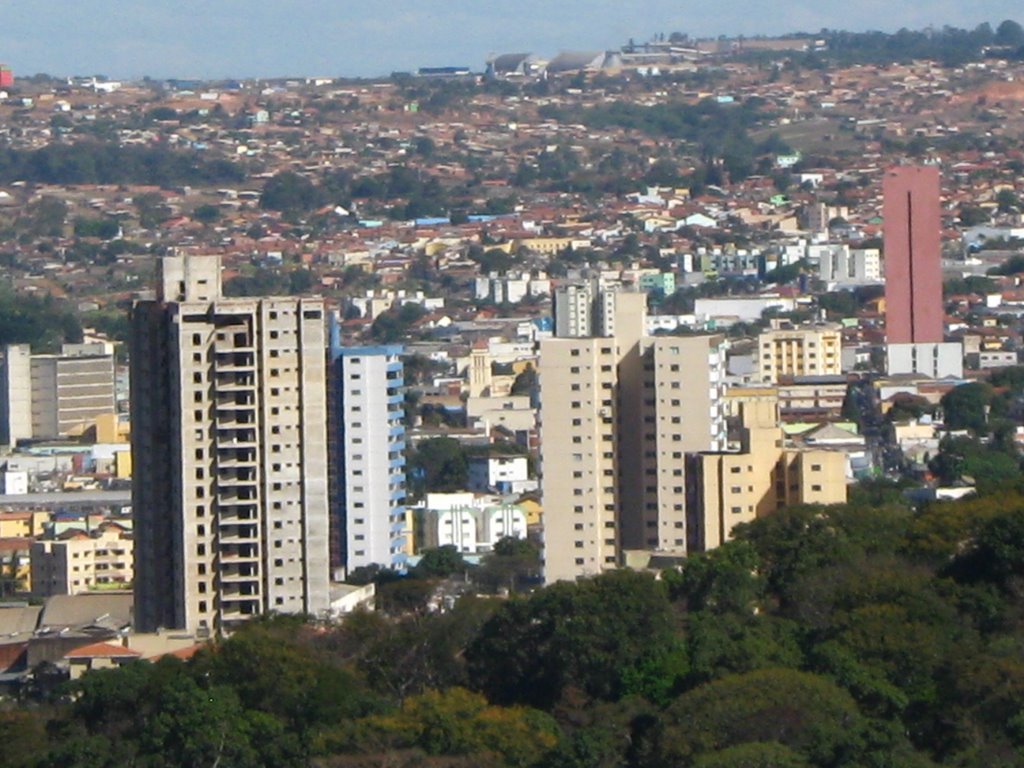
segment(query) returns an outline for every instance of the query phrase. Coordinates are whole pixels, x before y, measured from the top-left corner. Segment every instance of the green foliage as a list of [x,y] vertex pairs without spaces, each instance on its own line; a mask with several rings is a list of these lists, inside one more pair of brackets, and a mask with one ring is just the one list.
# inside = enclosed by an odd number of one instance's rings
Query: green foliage
[[432,549],[423,552],[422,557],[416,568],[417,575],[428,577],[444,578],[464,572],[468,567],[462,555],[454,545],[446,545]]
[[[929,506],[917,512],[869,495],[851,505],[786,509],[736,530],[734,541],[662,574],[661,581],[625,569],[499,601],[465,597],[443,613],[396,607],[392,614],[355,612],[338,627],[289,618],[258,619],[185,663],[170,659],[87,674],[50,709],[10,708],[0,716],[6,747],[2,764],[20,766],[349,766],[536,766],[540,768],[918,768],[1019,765],[1024,744],[1024,675],[1024,496],[1009,493]],[[405,586],[420,603],[440,584],[436,579],[376,574],[380,594]],[[536,557],[532,544],[509,538],[486,559]],[[428,554],[431,574],[449,571],[458,553]]]
[[[990,278],[974,275],[963,278],[956,277],[948,279],[943,282],[943,295],[947,296],[968,294],[972,293],[987,294],[997,291],[997,283]],[[1020,270],[1024,270],[1023,265]]]
[[371,336],[376,340],[385,344],[390,344],[402,341],[407,337],[412,326],[425,315],[425,311],[420,305],[413,303],[405,303],[398,307],[394,307],[382,313],[376,317],[371,328]]
[[307,213],[322,204],[322,200],[316,187],[310,180],[292,171],[283,171],[276,174],[267,181],[260,196],[260,208],[295,214]]
[[685,694],[667,708],[657,743],[656,753],[663,764],[682,764],[704,753],[715,752],[733,745],[774,742],[806,756],[813,765],[837,765],[843,756],[861,748],[860,737],[865,724],[851,696],[825,678],[789,669],[758,670],[713,682]]
[[514,396],[531,396],[535,394],[538,386],[538,378],[536,369],[532,365],[528,365],[522,372],[517,375],[512,384],[510,393]]
[[649,576],[618,570],[577,584],[558,583],[525,599],[514,599],[501,608],[484,626],[477,640],[466,650],[472,680],[493,701],[546,707],[558,701],[567,685],[578,687],[591,697],[613,701],[625,694],[625,680],[630,670],[641,666],[671,642],[672,624],[667,597]]
[[978,434],[984,433],[987,425],[986,408],[991,404],[993,396],[992,387],[985,382],[973,382],[953,388],[942,397],[941,404],[945,417],[945,425],[951,429],[969,429]]
[[74,223],[74,232],[77,237],[91,237],[106,240],[110,240],[118,236],[120,230],[120,226],[116,220],[105,218],[92,219],[82,218],[77,218]]
[[511,593],[534,582],[540,574],[541,560],[539,548],[529,540],[506,536],[496,542],[493,551],[487,554],[473,575],[474,583],[491,592],[496,592],[506,589]]
[[452,438],[441,437],[420,441],[408,457],[410,488],[415,496],[419,496],[427,492],[450,492],[464,489],[468,481],[468,465],[466,452],[460,442]]
[[31,345],[34,352],[57,352],[63,342],[81,342],[82,332],[80,321],[71,307],[47,294],[42,297],[21,293],[16,293],[5,287],[0,287],[0,344],[26,343]]
[[533,765],[557,743],[558,728],[554,720],[544,713],[522,707],[491,707],[484,697],[461,688],[455,687],[443,692],[430,691],[406,700],[397,713],[369,718],[364,727],[390,748],[417,747],[429,755],[472,755],[485,764],[499,759],[501,765],[521,767]]
[[209,204],[204,204],[196,207],[191,214],[194,220],[204,224],[211,224],[217,222],[221,217],[220,209],[217,206]]
[[276,270],[269,268],[258,268],[230,278],[224,283],[224,292],[226,296],[236,297],[247,296],[279,296],[307,294],[313,285],[313,276],[309,269],[302,267],[285,270]]
[[18,180],[38,184],[66,185],[87,184],[135,184],[167,187],[184,184],[211,186],[228,183],[238,183],[246,179],[243,167],[226,160],[207,158],[203,153],[140,145],[80,141],[73,144],[51,143],[37,150],[0,149],[0,183],[7,184]]

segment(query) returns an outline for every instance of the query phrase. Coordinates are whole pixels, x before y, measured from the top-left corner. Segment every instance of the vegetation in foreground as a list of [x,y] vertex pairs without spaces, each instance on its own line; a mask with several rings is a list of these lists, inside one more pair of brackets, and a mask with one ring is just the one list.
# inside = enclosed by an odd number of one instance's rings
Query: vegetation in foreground
[[744,527],[735,541],[657,579],[625,570],[575,584],[560,584],[506,601],[465,597],[448,613],[357,614],[340,626],[324,627],[280,617],[259,621],[187,662],[168,659],[89,674],[45,702],[24,702],[0,714],[4,743],[0,764],[14,766],[542,766],[546,768],[605,766],[724,768],[1018,766],[1024,761],[1024,496],[1009,494],[911,511],[897,503],[794,508]]

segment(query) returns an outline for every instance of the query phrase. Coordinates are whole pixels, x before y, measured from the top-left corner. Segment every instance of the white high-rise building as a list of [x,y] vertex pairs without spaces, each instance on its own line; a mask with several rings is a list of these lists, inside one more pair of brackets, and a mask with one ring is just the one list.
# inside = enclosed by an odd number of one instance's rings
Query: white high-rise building
[[162,259],[157,300],[136,303],[131,320],[131,378],[134,530],[135,542],[135,622],[140,631],[177,627],[199,633],[228,633],[244,621],[266,612],[322,614],[329,608],[329,547],[326,334],[323,300],[292,298],[226,298],[221,295],[219,259],[215,256],[178,256]]
[[405,526],[405,488],[404,371],[400,346],[344,347],[332,342],[331,427],[332,441],[334,537],[332,543],[332,565],[344,567],[348,573],[356,568],[374,565],[397,569],[404,569],[407,549]]

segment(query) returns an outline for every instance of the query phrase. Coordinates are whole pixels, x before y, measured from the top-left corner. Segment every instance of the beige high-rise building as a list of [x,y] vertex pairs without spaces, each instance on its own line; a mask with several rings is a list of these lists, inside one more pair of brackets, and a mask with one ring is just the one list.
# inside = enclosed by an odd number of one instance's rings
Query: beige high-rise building
[[725,416],[721,399],[724,364],[721,336],[644,337],[646,296],[637,293],[609,292],[614,312],[608,335],[585,338],[553,338],[542,342],[539,369],[541,400],[541,463],[544,506],[544,568],[546,581],[569,580],[619,567],[628,549],[686,552],[685,452],[725,448]]
[[762,333],[758,338],[757,366],[760,379],[763,383],[776,383],[785,377],[839,375],[842,371],[841,362],[841,332],[837,325],[825,324],[803,327],[795,327],[778,324],[773,328]]
[[156,301],[139,302],[133,307],[131,346],[133,505],[135,520],[135,619],[139,631],[176,627],[199,633],[227,633],[244,621],[266,612],[322,614],[329,607],[328,482],[326,391],[326,335],[323,303],[320,299],[222,297],[219,259],[213,255],[163,258]]

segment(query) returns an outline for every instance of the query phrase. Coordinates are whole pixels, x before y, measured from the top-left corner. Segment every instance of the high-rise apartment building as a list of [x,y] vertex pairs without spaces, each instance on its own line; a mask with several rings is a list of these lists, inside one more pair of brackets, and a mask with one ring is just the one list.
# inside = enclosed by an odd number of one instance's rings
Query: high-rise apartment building
[[962,376],[962,345],[944,342],[944,307],[942,299],[940,185],[938,168],[934,166],[897,166],[887,170],[883,182],[883,231],[885,254],[885,279],[887,362],[889,374],[916,373],[935,377]]
[[644,337],[645,295],[622,292],[611,295],[615,313],[607,335],[584,338],[553,338],[542,341],[539,368],[541,400],[541,460],[544,507],[544,569],[547,582],[596,574],[622,565],[626,550],[637,549],[686,553],[685,453],[725,447],[725,418],[721,398],[725,363],[721,336]]
[[821,376],[840,375],[842,371],[841,358],[841,333],[838,325],[827,324],[799,327],[777,325],[759,335],[756,362],[760,381],[764,383],[777,383],[781,378],[804,376]]
[[629,294],[610,287],[600,286],[594,279],[578,283],[567,283],[556,288],[553,296],[554,336],[561,338],[583,338],[595,336],[607,337],[615,334],[617,306],[621,297]]
[[332,338],[330,401],[332,453],[331,460],[333,477],[331,562],[334,567],[344,567],[348,573],[356,568],[375,565],[401,570],[405,566],[406,548],[404,389],[404,372],[401,346],[343,347]]
[[131,380],[134,537],[135,541],[135,623],[142,632],[162,627],[221,634],[264,612],[321,614],[329,608],[329,511],[327,433],[327,346],[323,301],[313,298],[224,298],[221,292],[219,259],[214,256],[176,256],[162,259],[156,300],[135,303],[131,319]]

